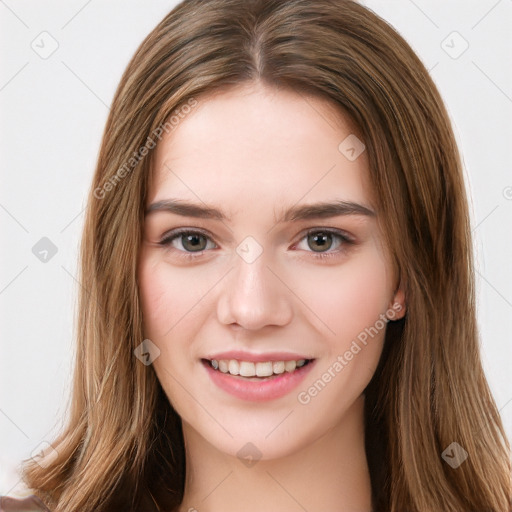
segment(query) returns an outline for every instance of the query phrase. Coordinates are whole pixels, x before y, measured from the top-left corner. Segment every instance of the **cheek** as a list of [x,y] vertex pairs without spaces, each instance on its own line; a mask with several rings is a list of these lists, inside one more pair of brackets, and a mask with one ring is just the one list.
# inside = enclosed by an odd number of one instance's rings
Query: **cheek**
[[372,250],[357,255],[345,264],[337,267],[312,268],[307,274],[307,279],[301,276],[300,293],[305,299],[312,313],[311,323],[317,317],[315,322],[326,335],[325,339],[329,342],[329,350],[338,352],[360,334],[364,329],[374,325],[381,315],[386,312],[392,295],[391,284],[385,262],[378,251]]
[[159,343],[180,331],[186,325],[187,330],[193,328],[195,315],[201,308],[201,301],[208,290],[208,280],[201,279],[198,275],[197,270],[191,269],[175,268],[161,260],[147,258],[141,260],[139,267],[139,287],[144,321],[145,335],[151,339],[154,338],[155,343]]
[[314,276],[315,286],[310,291],[311,308],[334,333],[325,336],[324,351],[317,367],[304,384],[298,396],[299,403],[307,405],[306,409],[310,414],[325,417],[325,421],[333,425],[338,422],[346,409],[361,394],[373,375],[380,359],[387,324],[380,316],[385,314],[392,296],[392,283],[385,260],[377,249],[373,249],[359,254],[344,265],[321,272]]
[[139,285],[144,323],[144,335],[157,343],[173,325],[173,318],[176,306],[178,306],[178,301],[173,299],[173,294],[167,283],[165,273],[161,266],[157,264],[152,265],[150,261],[146,261],[141,264],[139,271]]
[[166,295],[165,288],[157,273],[149,271],[144,267],[139,274],[139,290],[142,307],[142,312],[144,323],[144,335],[151,339],[159,337],[158,334],[163,331],[162,321],[167,308],[166,304],[167,300]]

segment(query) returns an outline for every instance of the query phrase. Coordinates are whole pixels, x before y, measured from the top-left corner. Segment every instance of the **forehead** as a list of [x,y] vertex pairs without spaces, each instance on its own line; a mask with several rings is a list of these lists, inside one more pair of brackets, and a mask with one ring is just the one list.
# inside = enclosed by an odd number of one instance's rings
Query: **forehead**
[[360,140],[357,130],[342,110],[327,100],[288,90],[281,90],[253,84],[198,98],[198,104],[157,144],[148,201],[156,201],[173,197],[223,204],[227,212],[237,210],[241,203],[253,202],[257,197],[261,206],[267,203],[297,203],[302,197],[304,202],[334,197],[371,204],[366,154],[364,150],[357,159],[347,158],[346,141]]

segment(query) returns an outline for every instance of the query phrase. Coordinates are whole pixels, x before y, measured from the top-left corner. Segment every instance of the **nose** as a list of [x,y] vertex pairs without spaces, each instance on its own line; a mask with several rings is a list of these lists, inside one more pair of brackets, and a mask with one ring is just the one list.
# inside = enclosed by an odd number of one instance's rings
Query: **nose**
[[218,301],[217,313],[219,321],[227,326],[235,324],[248,330],[257,330],[269,326],[285,326],[292,320],[293,313],[291,292],[268,266],[264,257],[260,256],[256,261],[249,263],[238,257],[235,262],[236,268],[230,273],[225,283]]

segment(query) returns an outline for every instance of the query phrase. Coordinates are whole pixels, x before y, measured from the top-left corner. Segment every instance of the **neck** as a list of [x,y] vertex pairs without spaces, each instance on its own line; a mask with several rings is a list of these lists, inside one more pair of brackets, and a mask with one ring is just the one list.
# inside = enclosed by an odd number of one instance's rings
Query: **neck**
[[346,413],[342,419],[321,437],[299,450],[278,459],[266,460],[262,459],[248,467],[239,459],[216,449],[188,425],[183,423],[186,452],[187,471],[184,496],[179,512],[218,512],[276,510],[290,512],[310,512],[330,510],[341,512],[371,512],[371,485],[364,444],[364,399],[362,395]]

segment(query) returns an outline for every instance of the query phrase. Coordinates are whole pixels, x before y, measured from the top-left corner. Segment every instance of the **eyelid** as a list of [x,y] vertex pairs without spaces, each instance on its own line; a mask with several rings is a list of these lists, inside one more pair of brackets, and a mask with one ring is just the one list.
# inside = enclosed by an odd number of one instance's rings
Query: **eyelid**
[[347,232],[338,228],[326,227],[319,226],[319,227],[308,228],[302,232],[298,236],[298,240],[294,245],[301,241],[303,238],[315,233],[324,233],[338,236],[343,239],[345,243],[355,243],[355,238]]
[[[178,238],[182,234],[194,234],[203,236],[213,243],[217,246],[213,239],[212,235],[208,232],[199,228],[188,228],[178,228],[171,230],[163,235],[158,243],[159,245],[166,246],[170,245],[173,240]],[[179,251],[181,252],[185,252],[188,254],[194,254],[194,252]],[[197,251],[198,255],[204,252],[204,249],[203,251]]]
[[[297,241],[292,244],[292,248],[299,244],[305,238],[311,234],[318,233],[328,234],[339,237],[342,241],[340,245],[341,249],[323,251],[301,250],[310,254],[315,258],[327,258],[336,256],[346,251],[348,245],[354,245],[356,242],[353,236],[344,231],[337,228],[318,226],[320,227],[312,227],[302,231],[297,237]],[[171,251],[178,253],[178,256],[191,260],[200,257],[206,252],[213,250],[211,249],[204,249],[200,251],[184,251],[179,249],[171,248],[171,243],[182,234],[195,234],[203,236],[214,244],[218,249],[218,246],[209,232],[200,228],[191,228],[184,227],[171,230],[163,235],[158,244]]]
[[320,233],[327,234],[339,237],[341,241],[339,245],[336,249],[332,250],[330,248],[326,251],[316,251],[303,249],[299,250],[307,255],[307,256],[300,255],[301,259],[310,258],[326,262],[331,259],[342,258],[352,246],[356,245],[356,241],[354,237],[343,230],[337,228],[319,227],[315,227],[311,228],[308,228],[299,235],[297,242],[294,243],[292,247],[296,247],[300,242],[311,234]]

